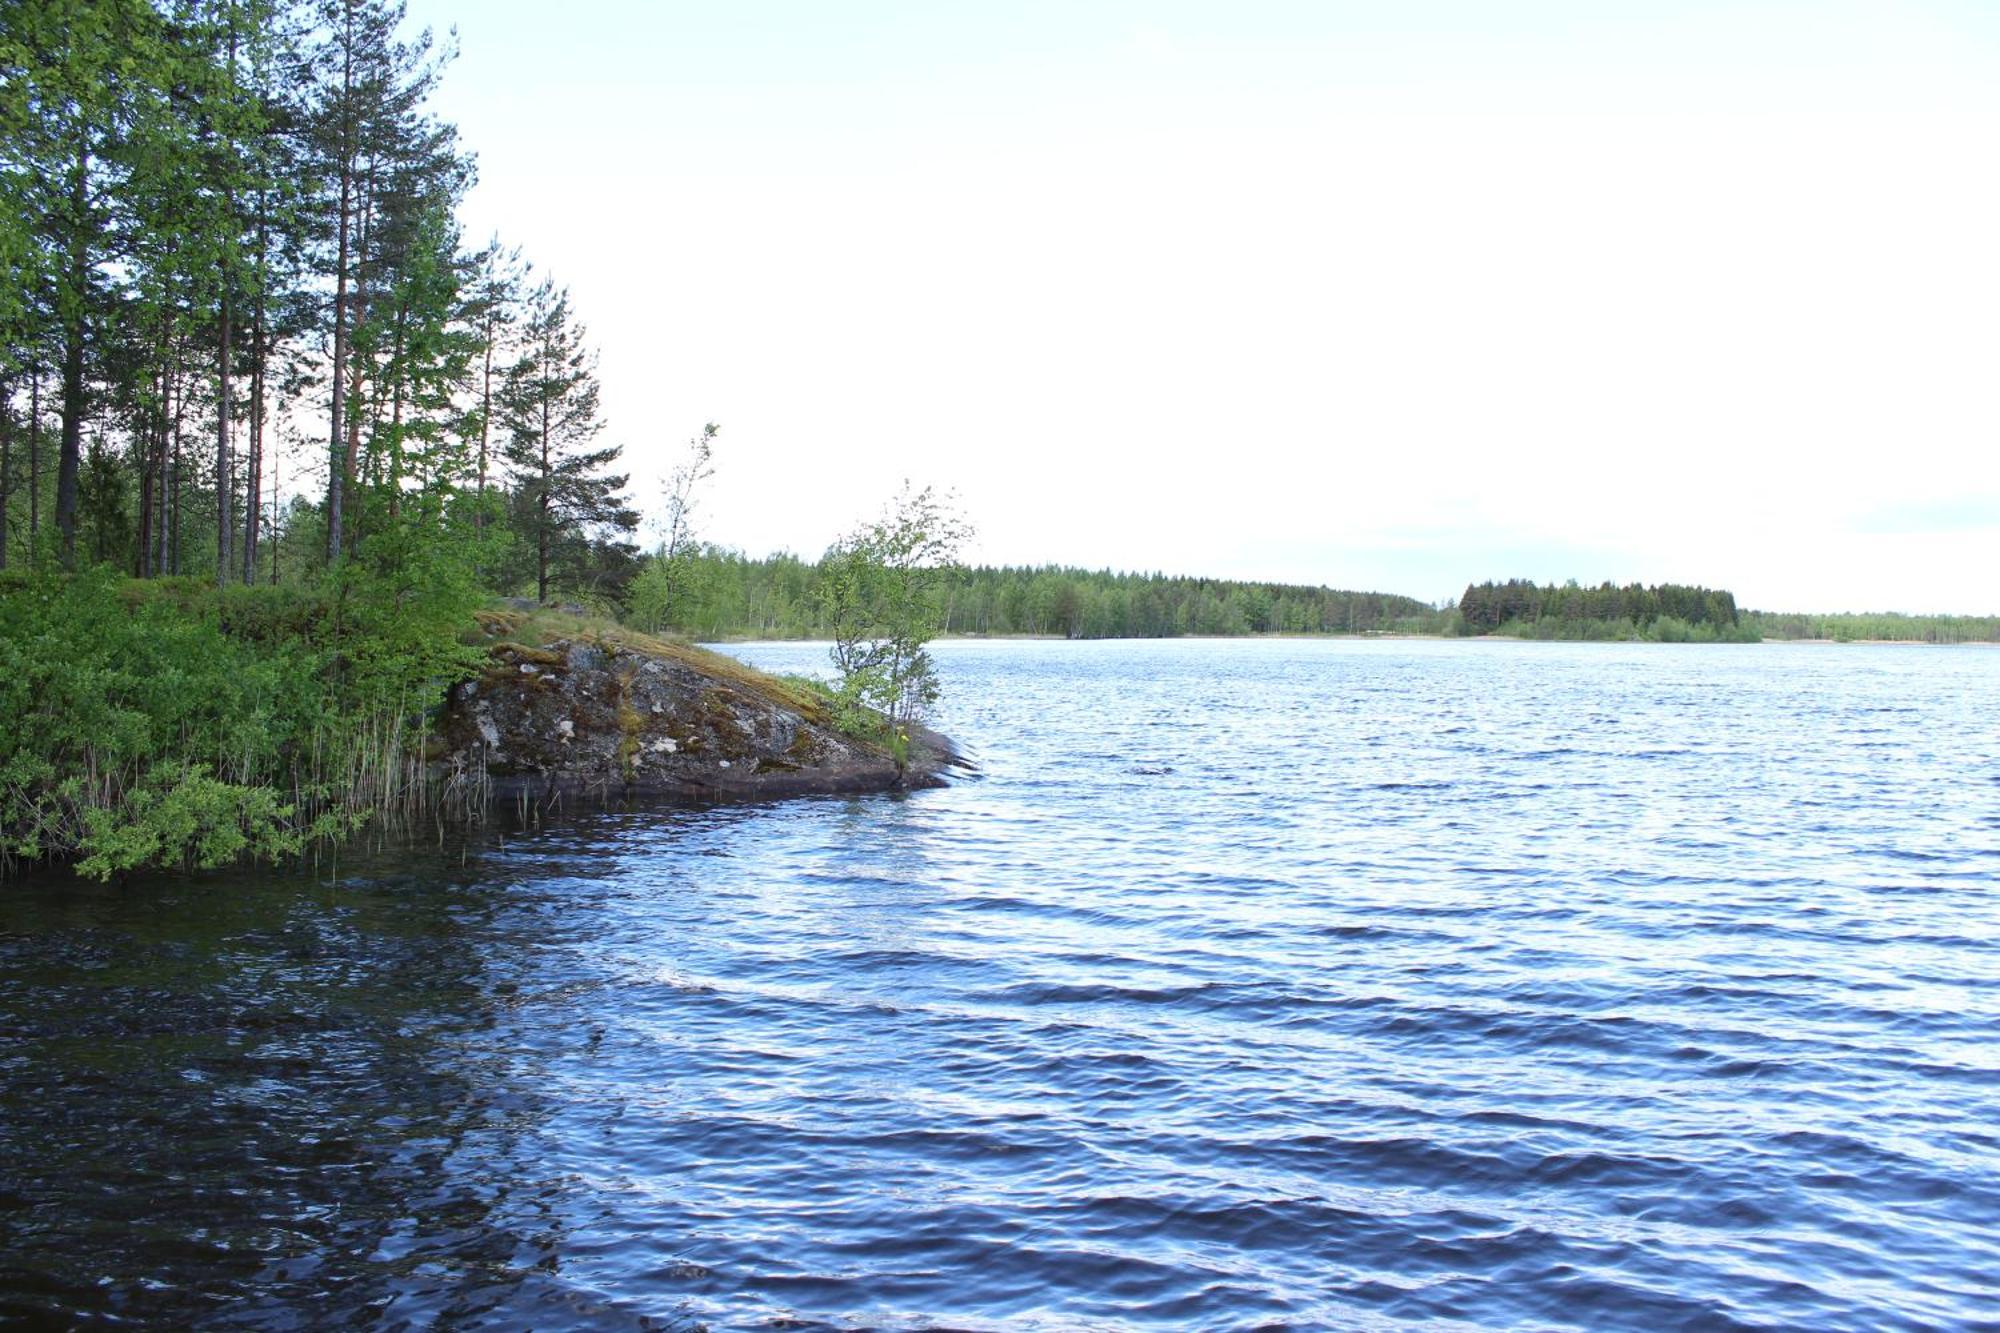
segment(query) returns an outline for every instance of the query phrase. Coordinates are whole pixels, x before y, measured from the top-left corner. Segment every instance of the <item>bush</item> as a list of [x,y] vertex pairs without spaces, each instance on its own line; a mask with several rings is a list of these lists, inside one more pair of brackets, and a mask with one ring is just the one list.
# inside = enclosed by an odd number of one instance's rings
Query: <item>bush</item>
[[[0,734],[0,860],[89,853],[95,871],[135,864],[132,841],[113,847],[116,825],[146,809],[155,815],[157,860],[171,863],[199,839],[167,847],[167,834],[196,793],[211,808],[219,792],[263,785],[311,733],[323,709],[322,658],[296,644],[258,644],[226,635],[215,612],[196,614],[179,605],[181,590],[170,586],[153,596],[132,596],[125,580],[102,568],[75,577],[39,576],[0,599],[0,714],[11,722]],[[201,782],[169,801],[197,773]],[[252,818],[255,802],[239,807]]]
[[345,832],[381,809],[410,809],[424,800],[423,746],[447,685],[470,674],[482,653],[458,640],[479,595],[464,561],[370,558],[366,548],[333,578],[310,588],[217,588],[201,579],[128,580],[104,566],[70,577],[44,572],[0,586],[0,871],[17,861],[73,858],[78,872],[98,877],[146,866],[214,866],[246,856],[268,858],[296,853],[308,841]]

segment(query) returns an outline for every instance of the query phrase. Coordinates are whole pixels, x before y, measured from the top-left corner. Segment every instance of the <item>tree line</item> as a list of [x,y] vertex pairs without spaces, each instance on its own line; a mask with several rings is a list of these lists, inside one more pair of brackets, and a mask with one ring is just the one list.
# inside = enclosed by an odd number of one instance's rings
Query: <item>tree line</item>
[[1676,584],[1579,587],[1574,581],[1560,586],[1512,580],[1469,585],[1457,605],[1458,632],[1538,638],[1751,642],[1767,639],[1949,643],[2000,642],[2000,616],[1923,616],[1894,613],[1806,614],[1740,610],[1731,592]]
[[355,559],[386,569],[475,561],[483,582],[502,587],[617,587],[636,570],[635,513],[621,497],[616,448],[601,448],[593,355],[565,291],[497,242],[468,245],[456,215],[476,170],[455,129],[428,106],[453,50],[427,32],[406,34],[398,0],[0,0],[0,563],[113,564],[138,577],[201,573],[223,583],[310,577]]
[[[1443,632],[1441,612],[1410,597],[1308,586],[1045,566],[981,566],[956,570],[935,589],[940,630],[961,635],[1023,635],[1086,639],[1305,633]],[[829,563],[784,553],[758,558],[712,544],[701,544],[671,557],[663,548],[650,557],[631,588],[630,616],[647,629],[676,629],[698,638],[765,637],[788,638],[827,637],[836,629],[828,598]]]
[[1746,611],[1744,620],[1765,638],[1778,640],[1883,641],[1945,644],[1987,642],[2000,642],[2000,616],[1915,615],[1890,613],[1796,614]]

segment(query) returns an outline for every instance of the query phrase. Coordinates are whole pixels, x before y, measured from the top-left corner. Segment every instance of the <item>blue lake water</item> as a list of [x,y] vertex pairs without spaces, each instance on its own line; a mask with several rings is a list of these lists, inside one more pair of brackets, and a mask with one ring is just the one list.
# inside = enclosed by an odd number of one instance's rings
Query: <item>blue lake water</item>
[[[313,873],[163,879],[106,889],[27,883],[0,893],[0,1318],[240,1325],[992,1329],[1320,1327],[2000,1327],[2000,650],[1872,647],[1543,645],[1492,642],[1200,641],[942,644],[943,728],[977,755],[982,776],[938,792],[708,810],[568,811],[537,826],[354,853]],[[759,666],[816,669],[823,647],[757,644],[732,650]]]

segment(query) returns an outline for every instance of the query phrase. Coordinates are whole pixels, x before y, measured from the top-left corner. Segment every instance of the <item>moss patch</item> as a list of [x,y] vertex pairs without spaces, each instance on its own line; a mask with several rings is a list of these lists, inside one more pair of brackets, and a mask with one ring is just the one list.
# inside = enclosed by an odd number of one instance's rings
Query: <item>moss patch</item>
[[521,660],[538,661],[526,654],[556,640],[586,641],[608,652],[624,651],[684,666],[824,724],[830,714],[824,692],[800,678],[781,678],[762,673],[733,658],[674,639],[644,634],[605,618],[543,608],[526,611],[496,608],[480,612],[475,617],[482,631],[490,637],[506,637],[511,643],[495,645],[495,651],[511,650],[522,654]]

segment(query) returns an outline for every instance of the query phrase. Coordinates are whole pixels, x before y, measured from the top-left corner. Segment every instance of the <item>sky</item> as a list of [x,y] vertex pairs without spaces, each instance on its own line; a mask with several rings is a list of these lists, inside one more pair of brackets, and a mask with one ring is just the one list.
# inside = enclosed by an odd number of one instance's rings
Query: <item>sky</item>
[[759,555],[784,548],[809,557],[879,510],[905,479],[954,491],[977,531],[972,558],[1364,587],[1441,601],[1484,579],[1702,582],[1763,610],[2000,611],[2000,7],[1987,0],[1675,0],[1255,0],[977,4],[742,0],[410,0],[410,25],[456,30],[459,52],[435,100],[481,164],[465,215],[471,241],[496,233],[568,288],[600,351],[607,442],[623,444],[640,507],[658,513],[661,484],[706,421],[722,427],[698,519],[703,537]]

